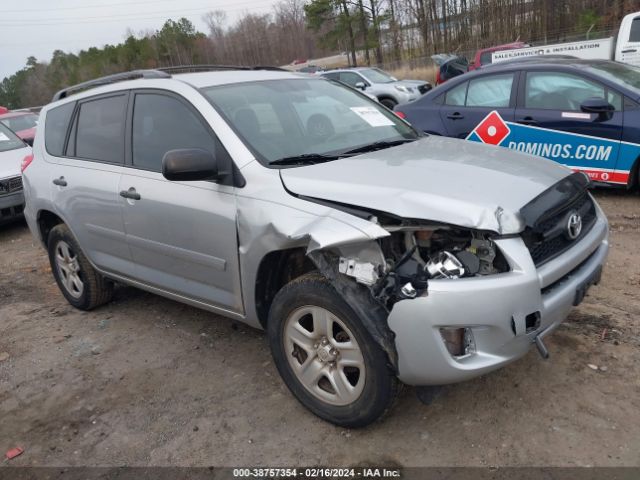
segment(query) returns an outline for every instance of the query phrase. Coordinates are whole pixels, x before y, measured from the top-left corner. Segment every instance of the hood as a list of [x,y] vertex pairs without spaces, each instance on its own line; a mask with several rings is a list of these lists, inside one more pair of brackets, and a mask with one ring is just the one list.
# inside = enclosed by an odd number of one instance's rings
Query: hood
[[536,197],[573,172],[555,162],[506,149],[450,138],[430,136],[414,142],[397,147],[321,164],[281,170],[281,178],[286,188],[292,193],[388,213],[405,218],[429,220],[463,227],[495,231],[502,234],[520,233],[525,226],[519,210]]
[[21,175],[21,165],[23,158],[31,153],[31,147],[25,147],[7,151],[0,152],[0,179]]

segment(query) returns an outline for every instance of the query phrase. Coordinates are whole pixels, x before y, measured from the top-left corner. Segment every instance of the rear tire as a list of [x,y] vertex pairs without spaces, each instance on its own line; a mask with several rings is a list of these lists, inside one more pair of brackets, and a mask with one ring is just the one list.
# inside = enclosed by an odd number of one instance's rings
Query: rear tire
[[113,283],[101,275],[92,267],[69,228],[64,224],[59,224],[50,231],[47,242],[50,264],[55,279],[63,295],[72,306],[82,310],[90,310],[110,301],[113,295]]
[[366,426],[383,416],[390,408],[398,393],[399,383],[389,364],[386,354],[370,335],[357,315],[337,292],[326,278],[316,271],[295,279],[280,290],[274,300],[269,313],[268,335],[272,353],[276,366],[286,385],[297,399],[315,415],[338,426],[354,428]]

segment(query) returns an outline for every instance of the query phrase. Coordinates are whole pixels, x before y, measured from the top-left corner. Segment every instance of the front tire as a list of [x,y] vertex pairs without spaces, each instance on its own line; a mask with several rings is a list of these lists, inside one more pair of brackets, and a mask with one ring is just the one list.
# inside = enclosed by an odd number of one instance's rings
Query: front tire
[[382,416],[388,411],[397,395],[398,381],[389,364],[385,353],[365,328],[357,315],[321,274],[314,272],[295,279],[280,290],[274,300],[269,313],[268,335],[273,357],[279,372],[288,388],[301,403],[319,417],[339,426],[354,428],[366,426]]
[[383,98],[379,100],[380,104],[381,104],[391,110],[395,109],[394,108],[398,103],[392,99],[388,98]]
[[48,237],[48,251],[51,268],[55,279],[63,295],[72,306],[82,310],[90,310],[107,302],[113,297],[113,283],[103,277],[93,268],[81,249],[74,236],[66,225],[60,224],[52,229]]

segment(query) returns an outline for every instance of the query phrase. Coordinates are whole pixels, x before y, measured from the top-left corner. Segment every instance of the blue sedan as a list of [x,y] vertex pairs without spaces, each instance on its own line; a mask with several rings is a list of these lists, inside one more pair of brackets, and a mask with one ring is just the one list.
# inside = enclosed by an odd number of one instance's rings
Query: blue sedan
[[585,171],[594,182],[631,187],[639,181],[640,151],[640,68],[607,60],[602,61],[540,57],[524,60],[494,64],[453,79],[429,92],[416,101],[395,108],[397,114],[418,129],[431,134],[453,137],[497,145],[548,158],[563,164],[576,171]]

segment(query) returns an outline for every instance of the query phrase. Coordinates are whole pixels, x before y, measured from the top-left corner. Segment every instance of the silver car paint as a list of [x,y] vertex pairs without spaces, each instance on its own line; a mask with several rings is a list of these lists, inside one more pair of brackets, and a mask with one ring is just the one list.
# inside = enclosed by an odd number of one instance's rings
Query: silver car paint
[[[149,88],[163,89],[180,95],[193,104],[212,127],[247,181],[243,188],[206,185],[201,182],[173,184],[158,175],[116,166],[113,175],[119,178],[116,190],[136,187],[143,199],[133,203],[117,196],[115,205],[105,207],[113,195],[103,196],[101,203],[92,199],[80,217],[70,213],[75,200],[60,195],[50,181],[62,175],[74,160],[48,156],[44,149],[42,134],[35,138],[36,161],[24,174],[27,199],[26,217],[33,234],[41,240],[37,219],[42,209],[54,212],[68,224],[94,266],[111,278],[260,327],[255,298],[260,262],[272,251],[300,247],[310,251],[336,249],[371,262],[380,256],[376,240],[390,233],[375,223],[330,207],[296,198],[282,186],[296,193],[386,211],[414,218],[516,234],[523,228],[517,210],[570,172],[561,166],[510,151],[433,137],[405,146],[316,166],[276,170],[263,167],[196,88],[240,81],[293,78],[297,75],[278,72],[224,72],[181,75],[167,80],[136,80],[102,87],[67,98],[42,110],[43,126],[48,108],[109,91]],[[489,343],[478,362],[467,360],[466,366],[451,368],[451,358],[436,334],[437,326],[465,324],[483,329],[496,323],[496,306],[503,301],[505,286],[514,300],[509,306],[519,315],[540,305],[540,285],[566,274],[579,259],[592,253],[582,243],[537,271],[520,239],[500,240],[499,247],[515,268],[511,273],[478,279],[465,279],[430,283],[431,296],[398,302],[389,316],[389,325],[396,333],[400,378],[410,383],[451,382],[474,376],[521,356],[532,343],[528,335]],[[168,195],[180,204],[173,214],[183,215],[195,206],[199,223],[208,215],[203,203],[208,194],[224,200],[223,208],[211,201],[209,212],[219,220],[194,231],[192,237],[168,234],[162,230],[163,217],[167,217],[166,188],[175,189]],[[599,228],[601,246],[593,257],[557,288],[559,300],[543,305],[548,329],[566,317],[566,300],[577,282],[602,263],[607,250],[606,234]],[[122,211],[124,240],[128,248],[115,255],[104,255],[107,246],[93,240],[81,239],[83,233],[111,208]],[[89,200],[89,186],[98,182],[103,174],[95,165],[72,166],[82,170],[71,186]],[[144,214],[135,210],[148,198],[155,203],[148,208],[153,221],[137,231]],[[423,352],[430,341],[436,342],[439,362],[431,365]],[[228,243],[215,250],[205,240],[218,241],[226,238]],[[221,219],[225,230],[219,238],[212,228]],[[184,264],[206,266],[190,274]],[[165,264],[157,261],[160,254],[170,254]],[[607,225],[599,211],[599,225]],[[189,288],[194,279],[202,285]],[[487,363],[492,355],[501,360]],[[129,256],[136,248],[140,256]],[[110,228],[117,232],[117,221]]]
[[[454,280],[430,280],[428,295],[412,300],[406,300],[396,303],[389,316],[389,325],[396,335],[395,341],[399,359],[399,378],[405,383],[415,385],[437,385],[462,381],[496,369],[526,354],[536,336],[546,336],[565,319],[571,310],[576,290],[584,282],[604,263],[608,250],[608,224],[602,215],[595,226],[566,256],[547,263],[537,271],[521,238],[511,238],[495,241],[506,255],[513,271],[507,273],[484,277]],[[455,358],[448,354],[439,331],[443,327],[470,327],[473,333],[476,353],[460,358]],[[540,328],[527,334],[525,327],[525,316],[540,311],[541,319]],[[564,280],[544,293],[542,289],[551,285],[560,278]],[[515,332],[511,329],[512,318]]]
[[555,162],[537,159],[526,155],[446,137],[430,137],[390,150],[384,150],[338,161],[300,168],[283,170],[281,174],[285,185],[290,191],[307,196],[359,206],[394,214],[406,218],[423,219],[466,227],[493,231],[504,234],[520,233],[524,227],[518,213],[523,206],[570,172]]
[[[390,97],[396,101],[400,105],[414,101],[422,96],[418,89],[418,85],[428,84],[429,82],[417,80],[398,80],[388,83],[378,83],[374,82],[362,71],[367,68],[352,68],[350,69],[338,69],[320,73],[320,75],[328,73],[351,72],[355,73],[361,76],[365,82],[369,84],[364,91],[365,94],[379,98]],[[410,88],[411,92],[402,91],[395,88],[397,86],[402,86]]]

